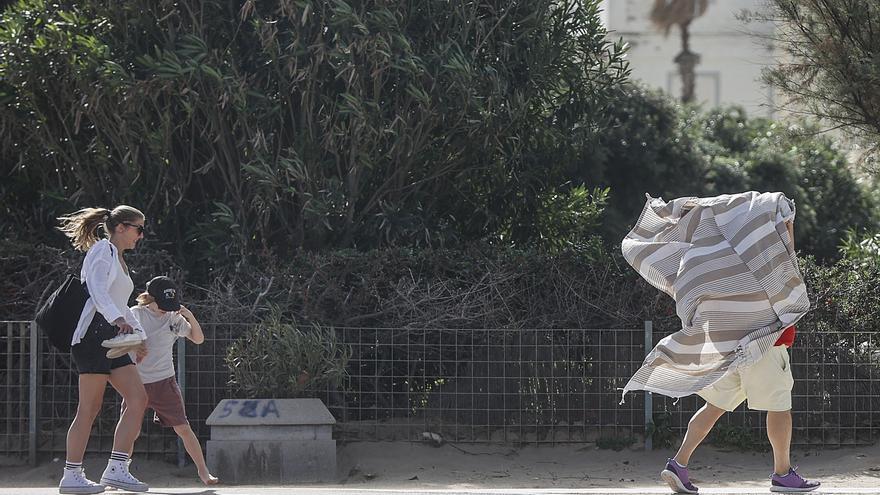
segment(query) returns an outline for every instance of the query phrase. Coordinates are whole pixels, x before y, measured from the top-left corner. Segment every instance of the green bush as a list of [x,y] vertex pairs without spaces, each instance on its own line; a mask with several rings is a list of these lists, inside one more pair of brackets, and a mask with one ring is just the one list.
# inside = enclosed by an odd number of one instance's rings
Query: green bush
[[266,319],[230,345],[225,358],[230,373],[229,384],[233,390],[244,394],[245,398],[296,398],[325,387],[339,385],[347,374],[346,367],[351,356],[351,349],[337,340],[334,328],[314,324],[305,329],[294,323],[286,323],[276,314]]
[[[733,181],[722,188],[715,184],[712,194],[735,192],[743,190],[782,191],[797,202],[798,210],[795,230],[796,244],[799,251],[824,260],[832,260],[838,258],[838,247],[850,228],[876,228],[879,219],[876,213],[878,202],[868,185],[863,183],[848,163],[844,152],[838,148],[830,137],[818,135],[818,128],[814,126],[789,124],[762,118],[748,119],[741,109],[732,108],[707,112],[702,118],[705,141],[715,145],[709,148],[724,156],[724,161],[713,157],[708,167],[708,174],[719,168],[729,168],[732,160],[745,180],[740,185]],[[730,175],[723,172],[715,176]]]
[[[644,319],[653,319],[655,335],[666,335],[680,328],[672,299],[647,284],[614,252],[577,250],[575,245],[551,254],[545,250],[475,245],[466,250],[430,249],[421,250],[397,249],[298,254],[289,260],[221,272],[207,285],[187,284],[185,298],[203,323],[266,321],[241,340],[229,366],[251,374],[240,381],[252,390],[264,383],[271,390],[288,389],[283,393],[308,393],[318,386],[295,382],[305,368],[311,377],[332,377],[340,374],[321,370],[319,360],[348,355],[330,329],[334,327],[406,328],[423,348],[450,341],[451,329],[640,328]],[[804,411],[796,426],[808,434],[822,434],[828,424],[840,427],[841,434],[862,434],[870,415],[857,412],[880,409],[880,382],[870,379],[878,373],[880,340],[880,264],[869,258],[850,256],[824,266],[811,257],[800,259],[812,309],[799,323],[794,352],[798,370],[796,391],[794,409]],[[78,256],[48,247],[0,241],[0,257],[4,271],[0,281],[0,293],[8,303],[1,307],[12,318],[30,318],[42,290],[68,267],[78,270]],[[140,284],[159,271],[168,269],[166,253],[148,252],[148,245],[129,260]],[[405,354],[411,340],[400,338],[379,346],[359,346],[370,360],[383,361]],[[658,413],[651,434],[657,444],[673,440],[671,433],[682,427],[677,413],[671,419]],[[529,377],[537,387],[554,387],[555,358],[551,352]],[[617,347],[586,340],[557,342],[552,345],[594,345],[611,352],[608,361],[620,359],[619,351],[640,360],[640,345]],[[438,363],[468,363],[468,347],[456,349],[449,345]],[[754,441],[735,430],[724,431],[719,441],[738,446]],[[389,388],[373,390],[384,407],[400,411]],[[473,349],[488,343],[490,332],[474,332]],[[453,379],[456,371],[436,365],[438,379]],[[288,366],[285,370],[257,376],[262,366]],[[288,322],[317,321],[321,330]],[[601,334],[585,332],[583,339],[602,338]],[[391,371],[405,377],[407,369]],[[364,391],[374,385],[363,381]],[[14,268],[27,265],[27,272]]]
[[634,86],[625,86],[615,94],[615,100],[609,111],[612,126],[596,141],[588,143],[580,161],[571,170],[572,180],[608,187],[610,191],[603,220],[603,231],[610,242],[618,244],[637,218],[645,202],[645,194],[662,195],[666,198],[697,195],[703,190],[703,177],[706,167],[705,160],[695,150],[699,135],[693,122],[697,115],[687,115],[680,105],[661,93]]
[[749,118],[741,108],[702,109],[679,104],[662,94],[635,87],[627,87],[617,93],[611,116],[613,127],[591,146],[571,173],[572,179],[610,188],[603,223],[603,235],[608,242],[617,244],[633,225],[645,203],[645,193],[669,199],[684,196],[708,196],[752,190],[784,192],[798,204],[798,213],[795,231],[798,250],[825,260],[838,258],[838,248],[848,228],[877,229],[879,218],[876,211],[879,203],[869,184],[864,184],[847,163],[846,156],[829,137],[816,135],[819,129],[806,125],[794,125],[762,118]]
[[[811,380],[800,393],[822,398],[821,404],[808,410],[796,427],[805,428],[805,433],[821,436],[825,424],[840,426],[840,442],[857,441],[852,435],[870,438],[871,432],[865,428],[870,422],[861,411],[872,411],[880,407],[880,384],[871,378],[877,374],[880,363],[877,352],[880,347],[880,336],[876,331],[880,323],[880,264],[859,258],[845,258],[827,266],[817,265],[813,258],[801,259],[801,266],[809,292],[811,311],[797,325],[797,339],[791,353],[803,353],[795,359],[801,362],[801,378]],[[794,409],[803,408],[805,404],[798,404],[796,395]],[[855,414],[843,411],[858,411]]]
[[272,306],[283,308],[285,317],[342,327],[443,328],[641,328],[644,319],[654,319],[657,329],[666,321],[675,326],[672,299],[662,295],[638,277],[617,252],[575,246],[551,254],[539,249],[523,249],[477,244],[463,250],[437,249],[412,250],[400,248],[362,252],[350,250],[325,253],[300,253],[285,261],[278,260],[239,271],[225,271],[201,289],[200,315],[215,321],[248,321],[264,318]]
[[672,414],[668,411],[654,412],[652,421],[647,426],[646,435],[651,437],[653,449],[659,449],[672,448],[675,444],[678,438],[672,427],[673,423]]
[[561,252],[573,248],[578,250],[595,252],[599,250],[597,232],[609,193],[608,189],[595,189],[589,192],[584,186],[576,186],[564,192],[556,192],[546,195],[537,215],[534,234],[528,243],[549,252]]
[[709,443],[720,448],[727,448],[742,451],[765,452],[770,450],[770,446],[769,441],[766,436],[750,427],[721,423],[714,426],[709,436]]
[[625,435],[618,435],[614,436],[605,436],[597,438],[596,443],[596,447],[600,449],[609,450],[620,451],[632,445],[636,440],[634,437]]
[[880,263],[880,233],[873,233],[867,232],[861,233],[855,229],[848,229],[841,244],[840,251],[843,257],[862,266]]
[[0,187],[0,232],[15,232],[23,224],[40,240],[58,215],[82,206],[128,203],[142,208],[167,249],[186,260],[187,269],[206,278],[212,269],[270,255],[285,256],[298,249],[371,248],[390,246],[459,246],[475,240],[522,245],[555,230],[540,221],[557,197],[568,196],[580,183],[568,183],[562,172],[577,156],[580,143],[593,141],[606,127],[610,93],[628,76],[622,45],[608,42],[599,15],[599,0],[539,0],[513,3],[505,0],[380,2],[372,0],[229,2],[197,0],[186,3],[94,0],[55,3],[42,0],[23,0],[6,9],[0,18],[0,158],[4,180]]
[[[30,320],[35,314],[38,306],[64,279],[69,274],[79,275],[84,254],[70,248],[63,250],[41,244],[36,245],[20,240],[0,239],[0,314],[4,320]],[[126,259],[131,269],[130,273],[135,287],[133,297],[145,289],[146,282],[156,275],[168,275],[178,282],[186,280],[186,274],[167,252],[158,248],[148,239],[144,245],[126,255]],[[185,288],[183,295],[186,304],[193,302],[198,305],[198,300],[193,301],[194,292]]]

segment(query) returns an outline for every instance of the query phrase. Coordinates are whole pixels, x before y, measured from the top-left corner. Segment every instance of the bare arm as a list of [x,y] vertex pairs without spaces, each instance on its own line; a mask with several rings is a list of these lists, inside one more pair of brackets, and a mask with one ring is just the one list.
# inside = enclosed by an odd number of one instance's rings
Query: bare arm
[[795,250],[793,226],[793,222],[793,220],[786,221],[786,225],[789,235],[792,246],[792,251],[794,251]]
[[181,306],[180,313],[187,321],[190,325],[191,329],[187,338],[195,344],[199,344],[203,343],[205,339],[203,331],[199,323],[191,311],[184,306]]

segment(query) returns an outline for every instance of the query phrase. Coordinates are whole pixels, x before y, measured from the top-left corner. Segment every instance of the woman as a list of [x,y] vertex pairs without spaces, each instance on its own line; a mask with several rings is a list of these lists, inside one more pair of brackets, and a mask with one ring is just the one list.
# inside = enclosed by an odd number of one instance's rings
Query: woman
[[[143,236],[145,220],[143,213],[133,207],[121,205],[111,210],[100,208],[86,208],[59,218],[61,231],[69,237],[75,249],[86,252],[80,276],[90,296],[86,303],[71,342],[71,356],[79,374],[79,401],[76,414],[68,432],[65,470],[59,486],[59,493],[102,493],[106,485],[129,491],[148,491],[148,486],[129,474],[127,463],[128,456],[139,433],[147,401],[146,392],[132,360],[127,354],[113,358],[107,358],[106,342],[124,334],[121,340],[131,340],[127,334],[138,333],[136,320],[128,308],[128,302],[134,287],[122,253],[133,248]],[[82,461],[94,421],[101,409],[107,382],[123,397],[127,407],[125,413],[121,415],[114,435],[113,452],[99,483],[91,482],[83,472]],[[104,238],[99,238],[99,229],[103,230]]]

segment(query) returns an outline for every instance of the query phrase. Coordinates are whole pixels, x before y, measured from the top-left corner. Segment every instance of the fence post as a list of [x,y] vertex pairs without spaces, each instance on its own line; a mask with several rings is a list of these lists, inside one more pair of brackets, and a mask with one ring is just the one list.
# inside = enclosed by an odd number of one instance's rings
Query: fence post
[[[653,449],[652,438],[650,434],[650,427],[653,423],[653,412],[652,393],[646,391],[644,395],[644,413],[645,429],[644,442],[645,450],[649,451]],[[644,334],[645,356],[653,349],[652,321],[647,319],[644,323]]]
[[[177,338],[177,366],[177,379],[182,397],[185,397],[185,368],[186,356],[185,354],[186,338]],[[185,466],[186,458],[185,448],[181,439],[178,436],[177,441],[177,452],[178,466],[181,468]],[[183,403],[186,403],[185,398]]]
[[40,341],[35,322],[31,321],[29,325],[30,330],[29,341],[30,339],[29,368],[29,400],[28,433],[28,454],[30,466],[35,467],[37,463],[36,454],[37,449],[38,417],[38,393],[39,362],[40,352]]

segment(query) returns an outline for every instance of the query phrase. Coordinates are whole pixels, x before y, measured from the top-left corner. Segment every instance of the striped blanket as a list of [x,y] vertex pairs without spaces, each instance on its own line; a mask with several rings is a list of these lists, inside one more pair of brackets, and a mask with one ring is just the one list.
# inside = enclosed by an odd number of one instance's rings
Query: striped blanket
[[799,320],[809,309],[809,301],[785,223],[794,219],[794,203],[781,193],[747,192],[708,198],[680,198],[668,202],[649,197],[638,221],[622,243],[622,252],[629,263],[651,284],[674,298],[682,329],[662,339],[647,356],[641,367],[628,382],[623,391],[645,390],[677,398],[695,393],[742,367],[753,365],[771,348],[784,329]]

